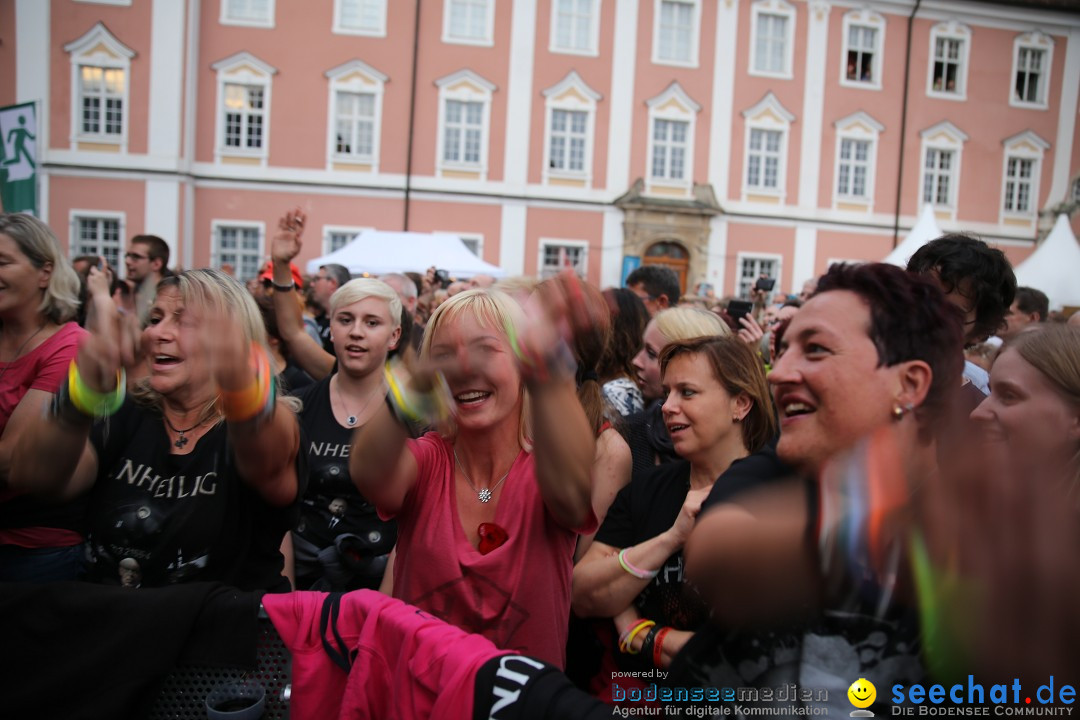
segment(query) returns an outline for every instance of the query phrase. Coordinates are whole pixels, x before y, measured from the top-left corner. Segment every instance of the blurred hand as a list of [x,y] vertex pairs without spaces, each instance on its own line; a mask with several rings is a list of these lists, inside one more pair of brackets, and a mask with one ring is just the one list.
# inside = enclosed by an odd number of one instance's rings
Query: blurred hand
[[287,265],[299,254],[302,248],[301,238],[306,221],[306,215],[301,209],[297,208],[286,213],[279,219],[278,228],[271,240],[271,257],[274,263]]
[[219,388],[229,391],[239,391],[249,387],[255,376],[251,351],[251,345],[238,321],[229,313],[220,313],[205,318],[202,325],[203,343],[216,382]]
[[134,364],[139,332],[136,318],[120,313],[109,295],[104,272],[92,267],[87,279],[91,290],[91,304],[87,318],[88,337],[81,347],[77,359],[77,365],[84,382],[93,390],[100,392],[111,392],[116,386],[118,372],[122,366]]
[[737,331],[738,337],[748,344],[753,349],[757,350],[764,335],[764,331],[755,319],[750,315],[746,315],[740,318],[740,327]]
[[684,545],[694,527],[695,520],[700,512],[703,502],[707,497],[712,488],[703,488],[689,491],[677,518],[670,531],[678,541],[680,546]]

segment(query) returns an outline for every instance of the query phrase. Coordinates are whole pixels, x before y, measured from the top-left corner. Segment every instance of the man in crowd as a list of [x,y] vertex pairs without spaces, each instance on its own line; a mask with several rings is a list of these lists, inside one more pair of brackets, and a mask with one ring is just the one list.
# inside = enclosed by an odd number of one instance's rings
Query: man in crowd
[[1002,340],[1007,340],[1031,325],[1046,322],[1049,312],[1049,299],[1042,291],[1028,287],[1018,287],[1015,298],[1006,315],[1005,319],[1006,325],[998,334]]
[[150,306],[155,296],[158,283],[169,274],[168,267],[170,256],[169,245],[161,238],[154,235],[136,235],[132,239],[125,255],[126,279],[134,285],[136,311],[140,321],[145,323]]
[[319,267],[318,271],[311,281],[312,300],[319,310],[314,318],[318,327],[324,350],[333,356],[334,352],[330,330],[330,319],[328,312],[330,305],[330,298],[336,290],[351,279],[351,274],[345,266],[338,264],[330,264]]
[[680,284],[677,274],[669,268],[656,265],[644,265],[631,272],[626,279],[626,287],[640,297],[645,305],[650,317],[654,316],[662,310],[677,306],[680,298]]

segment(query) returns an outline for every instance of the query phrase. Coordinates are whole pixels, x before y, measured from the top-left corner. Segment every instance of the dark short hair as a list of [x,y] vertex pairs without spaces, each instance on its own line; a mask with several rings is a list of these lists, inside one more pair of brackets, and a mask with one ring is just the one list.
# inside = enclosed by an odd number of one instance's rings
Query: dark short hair
[[968,336],[983,339],[994,334],[1004,327],[1004,319],[1013,302],[1016,291],[1016,280],[1011,265],[1002,251],[990,247],[978,238],[963,234],[947,234],[925,244],[909,259],[907,271],[923,274],[936,271],[945,292],[960,291],[973,302],[976,317]]
[[750,453],[758,452],[777,432],[777,422],[763,365],[757,353],[742,339],[734,335],[700,337],[671,343],[663,347],[659,359],[662,378],[665,374],[671,360],[682,355],[704,355],[708,361],[715,378],[733,398],[743,392],[752,402],[751,409],[741,422],[741,430],[745,446]]
[[1016,289],[1015,301],[1020,311],[1026,314],[1037,313],[1039,322],[1046,322],[1049,312],[1049,300],[1046,294],[1039,290],[1029,287],[1023,286]]
[[959,386],[964,364],[963,349],[964,344],[963,323],[959,309],[947,300],[941,289],[929,278],[883,263],[834,264],[819,281],[814,297],[832,291],[851,291],[868,305],[871,320],[868,335],[876,348],[880,365],[891,366],[908,361],[919,360],[927,363],[932,370],[932,381],[923,406],[935,419],[941,417],[948,404],[952,391]]
[[170,250],[168,244],[161,237],[154,235],[144,234],[134,236],[131,240],[131,244],[142,244],[148,247],[147,253],[150,260],[162,260],[161,268],[164,270],[168,268],[170,256]]
[[336,281],[339,288],[351,280],[351,272],[344,266],[336,263],[320,266],[320,268],[326,271],[328,277]]
[[631,361],[641,349],[643,334],[649,319],[647,310],[642,300],[631,290],[624,288],[609,288],[603,293],[608,305],[612,320],[612,334],[597,369],[597,373],[602,380],[609,380],[622,376],[633,378],[636,373]]
[[644,265],[629,273],[625,283],[628,287],[641,283],[648,294],[653,298],[657,298],[661,295],[666,295],[670,306],[674,306],[678,303],[681,294],[678,276],[672,269],[658,265]]

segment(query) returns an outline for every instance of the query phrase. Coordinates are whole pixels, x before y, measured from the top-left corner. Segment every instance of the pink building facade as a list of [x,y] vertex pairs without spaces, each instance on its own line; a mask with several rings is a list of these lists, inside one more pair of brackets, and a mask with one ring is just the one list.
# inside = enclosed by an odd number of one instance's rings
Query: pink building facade
[[880,0],[414,0],[0,0],[0,105],[37,101],[41,212],[74,255],[95,252],[119,261],[128,237],[149,232],[166,238],[180,267],[232,264],[243,277],[252,275],[268,254],[268,235],[281,212],[300,205],[310,216],[302,261],[325,254],[365,228],[451,232],[510,274],[543,275],[569,265],[601,286],[619,285],[626,268],[645,262],[677,269],[688,290],[708,282],[718,295],[738,294],[761,272],[777,277],[780,289],[792,292],[835,260],[881,260],[930,203],[942,229],[975,231],[1019,262],[1029,254],[1054,212],[1080,207],[1080,16],[1039,5],[926,0]]

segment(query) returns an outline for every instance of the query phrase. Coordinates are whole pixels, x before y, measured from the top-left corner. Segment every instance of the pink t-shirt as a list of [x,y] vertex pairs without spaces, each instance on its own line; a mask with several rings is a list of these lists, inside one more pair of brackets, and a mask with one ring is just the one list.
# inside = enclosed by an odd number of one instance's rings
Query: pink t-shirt
[[76,356],[80,342],[88,333],[74,322],[68,322],[36,348],[10,363],[0,362],[0,434],[1,436],[11,415],[25,394],[32,389],[43,390],[50,393],[56,393],[62,379],[66,377],[70,362]]
[[522,451],[515,461],[504,484],[495,520],[510,536],[504,544],[484,556],[471,545],[461,525],[455,497],[452,445],[433,431],[408,443],[418,465],[418,477],[397,516],[399,533],[394,571],[394,595],[462,629],[488,637],[497,647],[532,656],[563,669],[570,607],[573,555],[578,534],[595,531],[596,520],[591,511],[585,525],[575,531],[560,525],[545,507],[536,481],[533,455]]
[[470,718],[473,713],[476,671],[487,661],[504,653],[483,637],[472,635],[412,607],[374,591],[362,590],[342,595],[337,622],[324,633],[333,648],[338,635],[349,652],[357,652],[348,676],[323,649],[320,621],[327,593],[305,592],[264,596],[262,604],[292,655],[292,692],[289,715],[295,720],[321,720],[333,718],[422,720],[428,718]]

